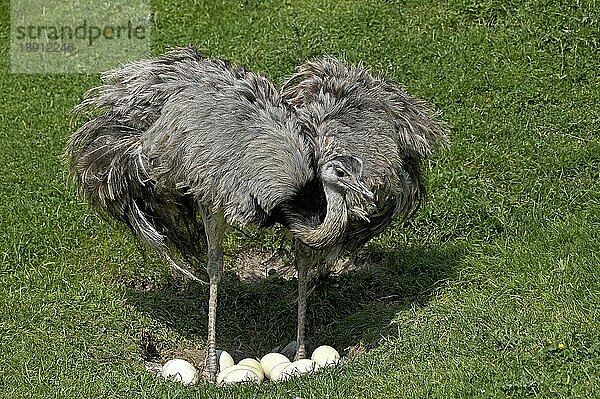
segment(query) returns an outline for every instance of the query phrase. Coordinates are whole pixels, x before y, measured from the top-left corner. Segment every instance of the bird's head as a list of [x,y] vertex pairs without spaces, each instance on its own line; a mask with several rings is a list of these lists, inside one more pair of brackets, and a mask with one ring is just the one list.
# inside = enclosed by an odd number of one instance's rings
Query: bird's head
[[333,248],[343,238],[350,219],[362,219],[369,223],[368,214],[364,205],[372,204],[375,197],[363,179],[363,164],[361,160],[353,156],[343,155],[337,155],[325,161],[320,168],[320,175],[327,202],[327,209],[321,224],[316,227],[293,226],[290,230],[300,241],[312,248],[320,250]]
[[363,172],[363,164],[361,160],[353,156],[337,156],[330,160],[324,163],[321,169],[321,179],[326,187],[344,194],[349,193],[353,193],[359,195],[367,200],[373,200],[374,195],[364,181],[362,174]]

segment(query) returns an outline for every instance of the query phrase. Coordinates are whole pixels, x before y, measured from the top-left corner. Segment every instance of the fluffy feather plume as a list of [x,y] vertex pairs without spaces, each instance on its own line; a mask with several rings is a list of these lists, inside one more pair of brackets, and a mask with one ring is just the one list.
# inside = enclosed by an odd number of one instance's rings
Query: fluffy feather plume
[[183,269],[178,253],[187,258],[202,259],[205,240],[202,221],[199,217],[199,206],[214,214],[222,214],[225,221],[232,225],[254,224],[265,227],[278,221],[275,215],[279,205],[288,201],[314,179],[312,142],[300,131],[295,117],[282,102],[276,89],[269,80],[222,60],[206,58],[192,48],[173,50],[161,57],[129,64],[102,75],[103,85],[88,92],[85,99],[74,111],[92,118],[73,134],[66,150],[72,177],[76,183],[80,194],[96,208],[127,224],[136,236],[154,248],[179,269]]
[[330,56],[303,64],[284,84],[281,91],[283,99],[294,107],[304,128],[313,137],[318,165],[322,165],[330,159],[342,155],[350,155],[362,160],[364,167],[363,178],[376,197],[375,204],[368,204],[354,192],[348,192],[346,199],[350,212],[351,221],[346,234],[340,243],[345,249],[357,248],[379,233],[397,216],[408,217],[418,209],[424,195],[424,180],[421,169],[422,160],[448,141],[446,124],[437,121],[437,114],[425,103],[407,94],[401,86],[383,77],[374,75],[360,65],[349,65]]
[[75,112],[91,118],[73,134],[66,150],[71,173],[81,195],[97,209],[128,225],[136,236],[157,250],[174,268],[197,280],[186,261],[203,258],[206,247],[207,272],[210,281],[208,315],[208,373],[213,380],[217,372],[216,337],[217,286],[221,277],[223,256],[221,247],[225,225],[284,225],[295,235],[296,263],[298,271],[298,358],[305,356],[304,335],[308,276],[318,274],[344,250],[355,249],[382,231],[397,214],[406,217],[416,210],[424,194],[421,161],[446,140],[445,126],[437,121],[429,107],[405,93],[397,84],[369,73],[366,69],[329,58],[306,63],[284,84],[281,96],[269,80],[221,60],[207,59],[192,48],[177,49],[159,58],[132,63],[102,75],[103,85],[90,91]]
[[[158,186],[148,167],[148,157],[144,149],[144,134],[159,118],[166,103],[175,95],[189,85],[202,80],[208,80],[216,87],[219,83],[218,79],[213,81],[204,76],[193,73],[190,64],[204,63],[209,71],[220,71],[216,75],[223,79],[233,79],[246,73],[242,68],[232,68],[223,61],[206,60],[201,54],[192,49],[179,49],[159,58],[132,63],[102,74],[103,85],[88,91],[83,102],[73,110],[77,116],[91,118],[72,135],[66,149],[65,155],[69,163],[71,180],[75,182],[79,193],[96,209],[128,225],[136,236],[156,250],[176,269],[195,280],[187,261],[202,259],[205,246],[202,221],[197,218],[197,204],[190,195],[172,190],[165,190]],[[224,72],[230,76],[223,77]]]

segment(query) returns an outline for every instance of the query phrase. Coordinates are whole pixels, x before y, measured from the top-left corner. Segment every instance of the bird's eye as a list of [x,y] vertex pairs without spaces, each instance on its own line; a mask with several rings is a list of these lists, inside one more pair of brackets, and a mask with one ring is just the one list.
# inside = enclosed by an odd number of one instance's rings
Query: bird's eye
[[335,172],[338,177],[342,177],[346,176],[346,174],[344,170],[338,168],[334,168]]

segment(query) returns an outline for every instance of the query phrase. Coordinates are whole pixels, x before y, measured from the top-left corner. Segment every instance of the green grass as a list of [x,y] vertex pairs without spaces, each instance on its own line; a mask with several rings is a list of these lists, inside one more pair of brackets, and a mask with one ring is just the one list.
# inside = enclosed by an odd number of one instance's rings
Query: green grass
[[[366,247],[366,255],[380,266],[373,271],[354,272],[319,283],[309,302],[309,341],[312,346],[320,344],[368,349],[334,370],[281,384],[220,388],[204,385],[186,387],[153,378],[142,366],[141,336],[149,332],[162,352],[204,345],[206,289],[174,280],[154,255],[140,252],[132,237],[122,228],[99,218],[67,188],[60,154],[71,131],[69,112],[87,89],[99,83],[98,75],[17,75],[9,73],[9,4],[4,0],[0,9],[0,83],[2,99],[0,114],[0,398],[146,397],[151,398],[233,397],[248,398],[394,398],[398,397],[569,398],[600,397],[600,22],[600,5],[595,1],[404,0],[396,1],[301,1],[191,2],[183,6],[173,1],[153,1],[157,26],[151,47],[157,55],[170,46],[194,44],[211,56],[228,58],[281,81],[300,62],[323,53],[347,57],[403,83],[409,92],[434,103],[452,127],[452,145],[427,162],[429,201],[411,222],[394,224]],[[223,285],[218,321],[219,345],[226,349],[240,348],[258,355],[293,338],[295,325],[295,282],[275,279],[253,284],[241,283],[229,272]],[[264,233],[257,242],[232,232],[228,241],[231,254],[253,245],[276,247],[277,234]]]

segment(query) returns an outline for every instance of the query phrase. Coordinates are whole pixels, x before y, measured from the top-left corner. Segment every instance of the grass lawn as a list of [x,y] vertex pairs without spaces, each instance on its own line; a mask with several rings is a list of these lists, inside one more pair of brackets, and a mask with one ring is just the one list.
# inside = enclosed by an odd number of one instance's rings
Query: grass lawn
[[[227,58],[269,75],[278,84],[305,59],[327,53],[358,61],[404,84],[409,92],[436,105],[451,126],[451,146],[427,162],[429,199],[412,221],[393,224],[359,255],[374,267],[331,278],[318,285],[309,300],[309,345],[331,344],[349,356],[347,362],[333,370],[283,383],[221,388],[205,385],[187,387],[157,379],[144,370],[142,345],[148,336],[163,354],[202,348],[205,340],[207,288],[177,281],[152,253],[141,252],[128,231],[97,216],[68,188],[60,154],[72,130],[68,114],[86,89],[99,84],[99,75],[29,75],[9,73],[9,2],[1,0],[0,15],[0,398],[295,398],[588,398],[600,397],[600,6],[595,0],[511,0],[285,1],[193,2],[153,1],[156,23],[151,50],[157,55],[172,46],[193,44],[211,56]],[[240,348],[257,356],[295,337],[295,282],[275,278],[251,284],[241,281],[229,270],[223,284],[218,323],[219,346],[232,351]],[[280,246],[276,232],[247,236],[233,230],[228,237],[228,262],[251,248],[271,251]]]

